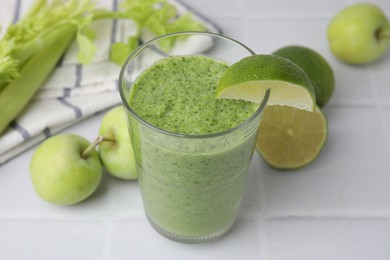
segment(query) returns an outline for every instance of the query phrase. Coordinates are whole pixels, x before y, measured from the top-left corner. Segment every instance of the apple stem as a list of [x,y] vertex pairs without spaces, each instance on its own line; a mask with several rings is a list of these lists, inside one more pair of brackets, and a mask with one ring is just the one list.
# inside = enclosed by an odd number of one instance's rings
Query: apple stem
[[91,150],[92,150],[102,142],[105,141],[111,142],[115,142],[115,140],[107,138],[103,136],[98,136],[81,154],[82,158],[86,159],[88,156]]

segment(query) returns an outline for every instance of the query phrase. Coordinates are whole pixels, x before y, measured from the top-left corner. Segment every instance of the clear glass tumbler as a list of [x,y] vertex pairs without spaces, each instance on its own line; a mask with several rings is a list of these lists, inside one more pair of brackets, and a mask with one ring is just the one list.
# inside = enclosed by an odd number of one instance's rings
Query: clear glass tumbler
[[[227,232],[236,219],[257,137],[257,133],[263,110],[269,95],[268,91],[262,102],[252,116],[239,126],[220,132],[202,135],[189,135],[170,132],[160,129],[146,122],[134,112],[129,103],[129,96],[133,83],[139,74],[158,60],[173,55],[202,55],[231,64],[247,56],[254,54],[249,48],[234,40],[220,35],[203,32],[181,32],[160,37],[150,41],[140,47],[132,53],[125,63],[120,74],[120,93],[126,112],[130,137],[134,150],[145,213],[152,226],[161,234],[175,241],[190,243],[202,242],[217,238]],[[173,48],[164,48],[172,39],[176,40]]]

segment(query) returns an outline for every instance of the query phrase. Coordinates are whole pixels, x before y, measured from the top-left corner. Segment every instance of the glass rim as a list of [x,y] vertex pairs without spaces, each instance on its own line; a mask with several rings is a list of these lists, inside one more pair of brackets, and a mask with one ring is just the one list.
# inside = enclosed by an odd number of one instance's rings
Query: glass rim
[[212,133],[204,134],[189,134],[179,133],[173,132],[159,128],[147,122],[134,111],[129,104],[126,96],[123,89],[123,80],[126,69],[133,59],[146,48],[162,39],[174,36],[185,35],[201,35],[213,37],[222,39],[236,44],[242,47],[248,51],[252,55],[256,55],[250,48],[238,41],[229,37],[219,34],[210,32],[192,31],[183,31],[181,32],[171,33],[160,36],[146,42],[140,46],[129,55],[125,62],[122,66],[119,77],[119,90],[122,103],[127,110],[140,122],[144,125],[162,134],[168,135],[181,138],[190,138],[197,139],[210,138],[214,137],[223,136],[233,132],[240,128],[244,127],[254,120],[264,109],[268,100],[270,93],[270,89],[267,89],[263,98],[263,99],[254,113],[248,118],[240,124],[234,127],[221,131]]

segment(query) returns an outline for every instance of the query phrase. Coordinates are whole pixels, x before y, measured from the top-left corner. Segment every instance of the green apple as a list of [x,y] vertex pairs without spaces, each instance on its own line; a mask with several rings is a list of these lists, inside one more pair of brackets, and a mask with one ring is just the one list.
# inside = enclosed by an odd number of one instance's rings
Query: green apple
[[61,205],[68,205],[77,203],[89,197],[97,188],[101,180],[102,174],[102,168],[97,151],[93,147],[91,148],[89,141],[80,136],[72,134],[56,135],[46,140],[38,147],[33,156],[30,163],[30,174],[35,191],[45,201]]
[[104,167],[112,175],[122,179],[132,180],[137,179],[136,163],[135,161],[133,149],[129,137],[125,112],[122,106],[117,106],[106,113],[101,123],[99,134],[104,137],[104,141],[99,144],[99,154]]
[[342,61],[353,64],[365,64],[373,62],[383,56],[390,44],[390,23],[381,9],[376,5],[368,3],[360,3],[349,6],[335,15],[328,26],[327,33],[330,49],[335,56]]

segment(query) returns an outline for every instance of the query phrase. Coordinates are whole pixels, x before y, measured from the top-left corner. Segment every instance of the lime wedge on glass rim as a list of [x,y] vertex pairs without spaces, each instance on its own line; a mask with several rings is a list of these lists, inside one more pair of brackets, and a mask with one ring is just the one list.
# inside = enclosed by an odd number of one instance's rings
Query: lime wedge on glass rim
[[267,89],[271,91],[259,130],[256,149],[270,165],[280,169],[289,169],[298,168],[307,164],[316,158],[326,139],[327,133],[326,119],[318,107],[317,109],[314,89],[308,76],[299,66],[285,58],[274,55],[251,55],[230,66],[222,77],[216,89],[216,97],[245,100],[257,103],[261,102]]
[[295,107],[302,110],[313,111],[316,103],[314,90],[309,78],[306,74],[299,66],[285,58],[274,55],[259,54],[246,57],[234,64],[230,66],[222,77],[216,89],[216,98],[226,98],[237,99],[259,103],[263,100],[266,90],[270,89],[271,93],[266,105],[282,105]]

